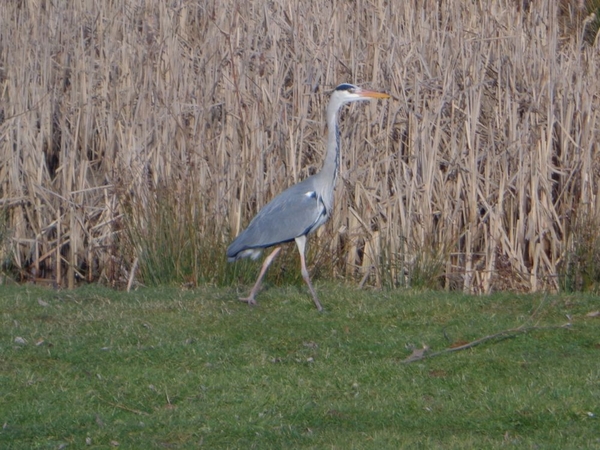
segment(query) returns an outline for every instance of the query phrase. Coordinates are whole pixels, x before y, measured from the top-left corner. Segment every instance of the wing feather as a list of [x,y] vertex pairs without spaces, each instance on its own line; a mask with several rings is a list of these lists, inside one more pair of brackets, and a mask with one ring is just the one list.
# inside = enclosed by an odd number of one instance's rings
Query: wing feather
[[264,248],[293,240],[297,237],[312,232],[327,220],[328,214],[323,202],[315,190],[311,178],[289,188],[280,194],[261,209],[248,226],[232,243],[227,250],[227,256],[231,259],[248,256],[250,252],[240,253],[247,249]]

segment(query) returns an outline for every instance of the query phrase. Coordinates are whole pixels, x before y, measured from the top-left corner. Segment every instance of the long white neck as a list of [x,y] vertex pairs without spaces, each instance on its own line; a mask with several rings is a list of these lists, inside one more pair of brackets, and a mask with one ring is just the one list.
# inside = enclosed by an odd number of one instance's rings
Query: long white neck
[[327,150],[323,166],[319,174],[320,177],[324,184],[333,187],[336,181],[339,169],[340,149],[340,138],[337,120],[338,120],[338,112],[342,104],[334,96],[331,100],[328,106],[327,113],[327,125],[328,129],[327,146]]

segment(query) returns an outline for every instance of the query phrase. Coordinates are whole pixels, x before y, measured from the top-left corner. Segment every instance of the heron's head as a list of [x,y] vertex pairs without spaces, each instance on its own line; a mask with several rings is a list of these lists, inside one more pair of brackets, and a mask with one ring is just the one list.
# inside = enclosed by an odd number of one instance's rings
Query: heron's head
[[343,83],[336,87],[331,97],[337,97],[340,103],[345,103],[364,100],[377,99],[383,99],[391,97],[388,94],[364,89],[348,83]]

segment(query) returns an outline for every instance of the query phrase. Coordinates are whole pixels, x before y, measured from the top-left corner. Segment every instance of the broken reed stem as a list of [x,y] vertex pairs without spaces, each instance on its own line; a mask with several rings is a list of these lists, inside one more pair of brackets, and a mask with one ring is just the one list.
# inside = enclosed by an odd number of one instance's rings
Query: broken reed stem
[[132,265],[127,285],[127,292],[130,292],[133,285],[135,279],[135,275],[138,267],[139,259],[136,257]]
[[472,348],[488,341],[503,338],[510,338],[529,331],[549,329],[566,328],[571,327],[570,322],[561,326],[525,326],[537,319],[539,321],[538,317],[547,300],[547,295],[544,295],[535,309],[524,323],[518,327],[501,331],[492,335],[488,335],[465,344],[448,348],[434,353],[428,353],[429,347],[424,345],[422,349],[415,349],[411,355],[401,362],[406,364],[425,359],[434,357],[453,352]]
[[491,340],[511,338],[521,334],[539,330],[560,329],[564,329],[570,327],[570,323],[559,326],[534,326],[526,327],[522,326],[515,328],[506,330],[479,338],[475,340],[459,346],[447,348],[437,352],[427,353],[427,349],[418,350],[408,357],[400,362],[406,364],[431,358],[450,353],[472,348]]
[[100,397],[98,397],[101,401],[109,405],[122,410],[133,413],[137,415],[143,415],[148,416],[149,414],[147,412],[128,407],[124,405],[117,403],[109,401]]

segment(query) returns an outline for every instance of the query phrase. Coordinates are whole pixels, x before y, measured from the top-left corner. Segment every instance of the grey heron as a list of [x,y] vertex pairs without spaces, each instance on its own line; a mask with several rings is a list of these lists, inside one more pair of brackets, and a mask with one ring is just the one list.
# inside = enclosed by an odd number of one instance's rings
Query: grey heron
[[305,258],[305,248],[308,235],[314,232],[328,220],[333,210],[334,188],[339,168],[340,139],[337,119],[340,108],[347,103],[364,100],[390,98],[388,94],[363,89],[351,84],[346,83],[338,85],[331,95],[327,111],[328,136],[326,157],[321,171],[290,187],[278,195],[260,210],[248,225],[229,246],[226,253],[229,262],[248,257],[256,260],[265,248],[276,246],[263,263],[257,280],[248,297],[239,299],[251,305],[256,305],[255,297],[260,288],[261,282],[268,268],[281,249],[280,244],[295,240],[299,252],[302,277],[307,284],[317,309],[321,311],[322,307],[310,280]]

